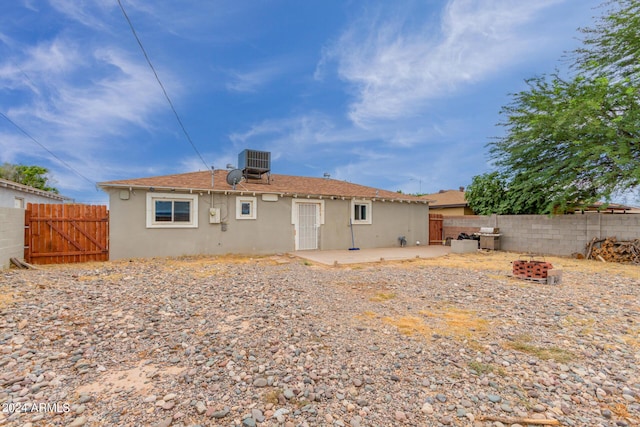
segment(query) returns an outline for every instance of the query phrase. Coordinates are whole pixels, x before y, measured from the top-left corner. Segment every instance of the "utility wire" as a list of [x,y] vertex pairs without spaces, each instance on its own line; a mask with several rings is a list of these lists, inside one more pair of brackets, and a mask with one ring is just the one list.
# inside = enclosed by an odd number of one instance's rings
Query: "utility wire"
[[141,41],[136,32],[131,20],[127,14],[121,1],[122,0],[117,0],[120,8],[138,44],[142,51],[145,58],[162,90],[162,91],[172,110],[184,134],[194,150],[201,160],[208,171],[209,167],[192,140],[171,100],[150,59]]
[[78,171],[63,160],[41,143],[32,136],[16,123],[7,116],[4,113],[0,112],[0,116],[1,116],[10,123],[14,126],[21,132],[38,145],[46,151],[53,157],[70,170],[88,182],[93,186],[96,186],[96,183],[83,175]]

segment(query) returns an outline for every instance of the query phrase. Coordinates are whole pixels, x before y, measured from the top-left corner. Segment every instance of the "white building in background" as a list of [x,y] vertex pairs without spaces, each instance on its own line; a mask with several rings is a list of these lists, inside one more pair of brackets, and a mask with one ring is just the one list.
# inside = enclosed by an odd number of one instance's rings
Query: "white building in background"
[[60,204],[72,201],[69,198],[50,192],[45,191],[4,179],[0,179],[0,207],[25,209],[28,203],[37,203]]

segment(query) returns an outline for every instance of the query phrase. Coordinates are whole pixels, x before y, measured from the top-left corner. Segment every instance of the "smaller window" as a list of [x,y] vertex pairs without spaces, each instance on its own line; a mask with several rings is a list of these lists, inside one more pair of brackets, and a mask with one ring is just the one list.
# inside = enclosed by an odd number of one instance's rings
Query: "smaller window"
[[372,224],[372,202],[367,200],[352,200],[352,222],[355,224]]
[[23,209],[25,208],[24,202],[24,198],[16,197],[15,196],[14,203],[14,208]]
[[251,202],[242,202],[241,205],[241,214],[242,216],[246,216],[251,214]]
[[236,197],[236,219],[257,219],[257,199],[254,197]]

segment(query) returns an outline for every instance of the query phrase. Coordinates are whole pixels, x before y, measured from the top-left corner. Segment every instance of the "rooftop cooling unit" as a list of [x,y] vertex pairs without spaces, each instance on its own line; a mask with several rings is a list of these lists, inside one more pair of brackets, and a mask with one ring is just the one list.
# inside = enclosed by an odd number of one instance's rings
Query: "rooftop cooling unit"
[[261,179],[263,174],[270,174],[270,152],[245,149],[238,155],[238,168],[243,171],[243,176],[247,179]]

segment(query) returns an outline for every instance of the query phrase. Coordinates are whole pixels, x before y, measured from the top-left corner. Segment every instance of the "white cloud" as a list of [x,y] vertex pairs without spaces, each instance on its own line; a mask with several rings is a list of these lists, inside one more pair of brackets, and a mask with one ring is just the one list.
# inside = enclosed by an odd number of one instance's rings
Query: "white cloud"
[[117,2],[109,0],[95,0],[87,2],[80,2],[76,0],[49,0],[52,7],[61,13],[92,29],[106,29],[105,22],[97,17],[96,9],[97,9],[103,12],[115,7]]
[[330,118],[324,115],[310,113],[310,114],[292,117],[284,119],[266,120],[260,123],[253,125],[247,132],[229,134],[229,138],[234,144],[235,148],[243,147],[249,144],[292,146],[303,147],[307,148],[312,145],[320,143],[336,142],[333,131],[334,126]]
[[532,34],[525,34],[521,28],[536,16],[538,12],[559,1],[555,0],[528,2],[509,0],[451,0],[442,13],[439,36],[434,36],[434,23],[426,15],[419,25],[409,25],[407,21],[416,17],[403,16],[396,13],[368,13],[346,30],[334,45],[326,49],[316,71],[316,78],[321,77],[328,62],[334,60],[337,64],[339,77],[352,85],[355,91],[355,100],[350,104],[349,118],[361,127],[369,127],[378,120],[395,119],[412,116],[429,101],[454,92],[460,87],[486,78],[544,46],[535,45]]
[[263,86],[269,83],[284,72],[282,65],[270,64],[264,64],[251,71],[242,72],[232,71],[228,71],[231,80],[226,85],[227,90],[237,92],[254,92]]
[[[162,96],[160,89],[149,68],[144,63],[130,58],[121,51],[111,48],[97,50],[94,57],[101,66],[114,69],[100,79],[93,82],[89,87],[77,88],[71,85],[65,88],[65,92],[61,100],[64,104],[59,110],[65,109],[75,121],[86,121],[93,126],[99,126],[102,133],[114,133],[110,130],[114,121],[121,122],[130,122],[142,127],[148,127],[147,120],[150,113],[158,108],[166,106],[166,102]],[[165,84],[170,83],[174,94],[179,91],[179,87],[172,80],[169,74],[164,72]]]
[[24,7],[35,12],[38,12],[39,10],[37,6],[38,5],[34,5],[35,1],[33,0],[23,0],[23,3]]
[[[311,113],[282,119],[266,120],[254,125],[246,131],[230,134],[229,138],[236,153],[245,148],[263,149],[272,152],[272,159],[284,158],[293,161],[304,158],[314,161],[323,156],[331,159],[331,163],[337,163],[352,150],[350,158],[358,158],[366,152],[372,153],[375,148],[383,150],[412,147],[419,144],[428,144],[440,132],[436,126],[425,122],[423,128],[398,131],[396,127],[379,126],[373,130],[356,127],[349,123],[339,124],[330,116],[319,113]],[[444,122],[443,127],[448,129],[450,125]]]
[[[458,138],[464,139],[468,132],[463,124],[453,120],[444,120],[437,125],[425,120],[423,126],[404,129],[390,126],[379,126],[374,131],[349,125],[339,126],[326,115],[314,114],[279,120],[267,120],[255,125],[245,132],[229,135],[232,142],[231,156],[245,148],[250,148],[271,151],[273,161],[279,161],[281,167],[287,168],[289,173],[305,175],[328,172],[332,178],[393,190],[401,189],[406,192],[426,191],[438,186],[444,186],[443,180],[451,179],[452,171],[463,170],[472,176],[482,164],[477,157],[469,156],[469,146],[462,143],[451,143]],[[460,182],[455,185],[467,185],[470,178],[457,171]]]
[[[153,116],[160,111],[167,113],[167,106],[157,83],[147,65],[138,58],[133,60],[125,52],[107,45],[98,48],[88,45],[77,46],[77,42],[60,37],[51,41],[39,43],[4,61],[0,60],[0,89],[21,95],[5,113],[32,136],[85,177],[97,181],[108,179],[109,169],[127,168],[127,174],[132,174],[126,158],[101,155],[116,149],[131,150],[120,142],[120,136],[134,128],[149,130],[162,124]],[[73,190],[89,184],[55,160],[44,150],[17,132],[0,153],[0,161],[12,162],[19,158],[30,162],[51,165],[52,172],[62,187]],[[180,93],[180,88],[169,73],[162,69],[166,85],[175,93]]]
[[[444,139],[451,140],[466,134],[468,125],[457,120],[423,119],[420,125],[406,123],[406,127],[377,124],[370,129],[353,126],[349,122],[339,125],[334,118],[317,112],[283,119],[264,120],[244,132],[230,133],[232,155],[246,148],[271,151],[273,160],[284,159],[295,162],[299,159],[308,159],[306,165],[311,168],[321,168],[318,162],[341,164],[343,169],[353,161],[363,161],[370,162],[374,159],[386,158],[396,152],[406,155],[407,151],[422,146],[421,154],[412,157],[419,158],[425,156],[432,159],[440,156],[444,148],[437,144]],[[341,179],[346,179],[344,169],[331,171],[332,175]],[[385,169],[378,165],[367,169],[375,171],[374,175]],[[455,158],[458,154],[447,152],[450,157]],[[349,179],[358,178],[353,176]]]
[[[0,163],[19,163],[20,154],[24,151],[25,147],[21,147],[24,145],[30,144],[23,136],[16,133],[7,131],[0,133]],[[0,117],[0,121],[4,122],[4,118]],[[35,144],[31,147],[35,149],[36,145]],[[10,124],[6,129],[10,129]],[[4,128],[4,123],[2,123],[2,127]]]
[[34,81],[38,81],[51,85],[58,77],[67,73],[74,69],[82,66],[84,60],[80,55],[75,43],[59,39],[55,39],[49,42],[45,42],[29,47],[20,46],[24,51],[24,56],[20,58],[6,58],[0,65],[0,88],[18,89],[26,87],[37,93]]
[[[12,109],[12,115],[32,120],[36,119],[47,125],[56,124],[60,132],[68,135],[89,136],[115,133],[114,122],[128,122],[144,127],[149,113],[160,106],[165,102],[148,67],[139,61],[132,60],[119,50],[111,48],[102,48],[91,54],[81,55],[72,44],[58,40],[49,46],[39,46],[31,50],[20,66],[15,68],[2,67],[8,72],[0,77],[4,81],[22,81],[26,75],[42,95],[33,97],[31,102]],[[83,73],[90,68],[95,73],[90,80],[83,79]]]
[[478,174],[482,166],[475,157],[461,156],[461,152],[468,151],[468,147],[463,143],[452,143],[448,142],[434,145],[429,149],[416,151],[409,149],[389,149],[385,150],[383,146],[375,146],[370,149],[363,147],[351,151],[349,156],[343,156],[334,169],[330,170],[332,178],[343,180],[385,189],[392,191],[401,190],[406,193],[424,193],[435,192],[442,189],[469,185],[472,176]]

